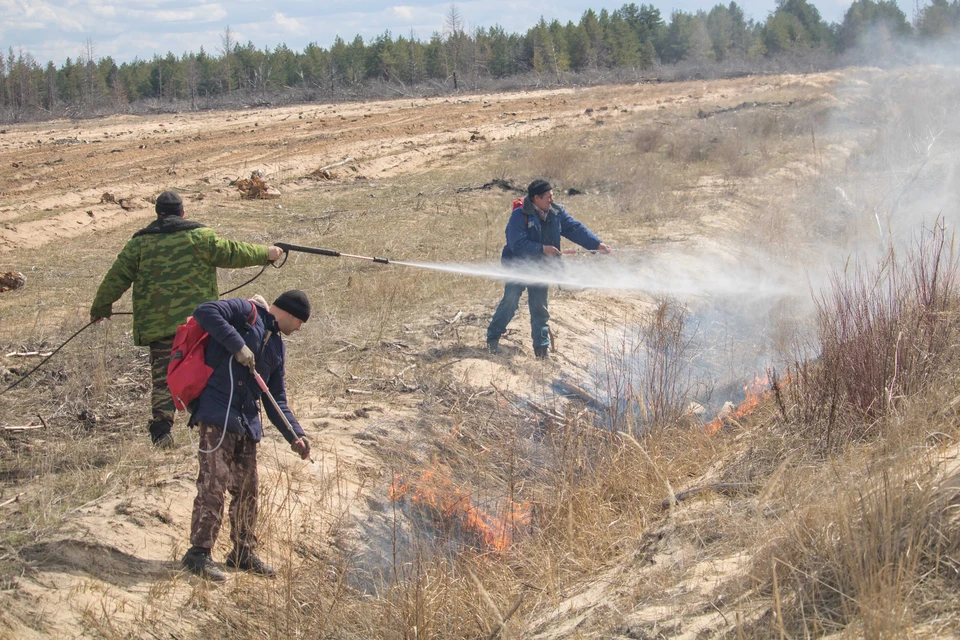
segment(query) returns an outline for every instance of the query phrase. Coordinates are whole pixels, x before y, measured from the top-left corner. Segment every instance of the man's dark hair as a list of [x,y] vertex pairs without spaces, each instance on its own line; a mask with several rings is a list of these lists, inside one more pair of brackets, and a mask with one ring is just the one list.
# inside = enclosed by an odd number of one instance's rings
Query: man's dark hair
[[528,187],[528,195],[531,199],[535,196],[538,196],[552,190],[550,183],[545,180],[539,178],[532,181]]

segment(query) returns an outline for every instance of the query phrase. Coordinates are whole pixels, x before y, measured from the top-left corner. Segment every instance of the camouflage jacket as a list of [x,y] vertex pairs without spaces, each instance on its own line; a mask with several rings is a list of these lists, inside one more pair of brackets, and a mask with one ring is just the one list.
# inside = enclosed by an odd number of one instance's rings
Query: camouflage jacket
[[111,317],[113,305],[132,284],[133,336],[135,345],[147,345],[154,341],[172,336],[200,303],[219,299],[216,267],[239,268],[266,264],[268,257],[267,247],[218,238],[213,230],[198,223],[174,216],[163,216],[139,231],[128,241],[101,282],[91,307],[91,315],[97,317]]

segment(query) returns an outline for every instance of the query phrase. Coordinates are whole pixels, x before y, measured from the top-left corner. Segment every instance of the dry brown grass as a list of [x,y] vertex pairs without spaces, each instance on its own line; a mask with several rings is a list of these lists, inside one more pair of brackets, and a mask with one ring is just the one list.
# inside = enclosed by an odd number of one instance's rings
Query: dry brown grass
[[[265,446],[262,463],[272,474],[262,485],[261,542],[281,576],[271,583],[240,575],[221,590],[177,577],[156,580],[136,624],[117,617],[105,593],[84,613],[83,632],[109,638],[130,637],[140,630],[191,637],[489,638],[515,606],[501,637],[525,637],[536,623],[546,634],[571,598],[595,586],[601,601],[575,633],[598,638],[651,630],[630,617],[649,606],[667,607],[677,625],[688,615],[721,611],[712,633],[725,637],[815,637],[838,631],[868,637],[901,637],[924,624],[952,630],[958,529],[954,495],[943,489],[939,451],[956,443],[955,303],[954,263],[939,249],[902,264],[897,287],[880,290],[881,278],[836,278],[832,296],[822,299],[818,359],[799,360],[783,393],[711,439],[682,411],[693,388],[684,365],[684,310],[668,300],[637,330],[637,347],[657,365],[638,374],[623,364],[639,354],[609,349],[608,397],[642,399],[614,422],[577,404],[471,387],[450,374],[455,361],[481,357],[482,332],[500,291],[497,283],[364,262],[299,255],[237,294],[273,296],[292,286],[310,291],[315,311],[310,323],[288,342],[290,395],[296,413],[309,402],[350,410],[358,408],[346,387],[368,390],[362,401],[406,414],[369,424],[375,468],[328,453],[320,481],[283,450]],[[830,171],[869,172],[890,165],[868,157],[834,160],[824,150],[832,131],[823,121],[832,108],[815,101],[656,122],[644,114],[607,119],[587,130],[507,143],[457,165],[386,181],[327,183],[276,202],[248,201],[199,210],[196,217],[227,237],[263,242],[277,240],[405,260],[448,262],[496,258],[512,193],[456,190],[506,175],[522,185],[538,175],[587,194],[557,199],[600,234],[636,246],[681,227],[733,251],[731,235],[810,254],[825,239],[859,237],[874,222],[867,207],[839,222]],[[0,401],[0,420],[9,425],[44,415],[47,430],[1,436],[3,496],[25,493],[0,524],[0,558],[4,588],[14,589],[30,566],[20,551],[63,532],[78,508],[166,474],[191,475],[193,460],[185,446],[170,458],[148,449],[144,432],[147,359],[129,344],[128,318],[83,333],[46,371]],[[79,242],[11,256],[22,264],[37,263],[25,290],[3,294],[0,348],[54,346],[85,323],[85,305],[132,228],[103,233],[95,247]],[[418,472],[440,465],[456,487],[495,514],[509,501],[528,502],[530,515],[507,548],[498,552],[434,526],[424,515],[387,497],[393,474]],[[741,553],[749,571],[722,575],[698,594],[699,571]],[[721,483],[741,487],[734,493],[709,492],[663,509],[663,500],[684,489]],[[542,382],[549,375],[512,361],[507,370]],[[222,289],[235,286],[256,272],[222,272]],[[870,320],[868,329],[841,333],[842,320]],[[89,430],[75,417],[86,408],[102,419]],[[413,365],[404,379],[418,388],[410,393],[395,377]],[[375,560],[361,542],[382,542]],[[540,400],[551,416],[531,410],[528,400]],[[169,550],[173,563],[185,542]],[[336,438],[332,428],[315,439]]]

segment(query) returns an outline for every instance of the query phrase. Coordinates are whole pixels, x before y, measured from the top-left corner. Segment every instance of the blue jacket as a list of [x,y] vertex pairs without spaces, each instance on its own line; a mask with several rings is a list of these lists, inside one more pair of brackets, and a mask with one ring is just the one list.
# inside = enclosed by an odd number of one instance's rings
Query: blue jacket
[[230,392],[230,371],[233,376],[233,394],[229,409],[228,431],[241,435],[246,434],[258,443],[263,434],[259,411],[259,402],[262,392],[248,368],[239,364],[233,356],[245,344],[252,350],[256,358],[256,368],[296,433],[290,433],[269,400],[264,401],[267,416],[290,444],[304,434],[301,427],[287,406],[284,379],[285,348],[275,318],[265,309],[257,305],[257,319],[251,326],[246,323],[253,303],[241,297],[199,304],[193,314],[195,321],[212,336],[206,349],[205,363],[215,369],[198,400],[198,405],[190,420],[190,425],[201,422],[220,426],[224,424]]
[[520,260],[543,259],[547,258],[542,251],[543,245],[548,244],[560,249],[560,238],[564,237],[589,250],[595,250],[602,241],[584,225],[569,215],[561,205],[553,203],[545,221],[541,220],[531,198],[527,197],[523,200],[523,205],[513,210],[505,231],[506,242],[501,259],[504,265]]

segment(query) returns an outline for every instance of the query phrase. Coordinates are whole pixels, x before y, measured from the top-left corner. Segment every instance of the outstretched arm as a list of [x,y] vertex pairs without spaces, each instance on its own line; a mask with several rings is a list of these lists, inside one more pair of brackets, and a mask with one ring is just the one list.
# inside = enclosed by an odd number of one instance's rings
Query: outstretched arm
[[572,217],[564,209],[560,208],[559,213],[561,225],[561,235],[571,241],[589,250],[598,250],[605,253],[609,251],[603,251],[600,246],[603,244],[597,236],[585,225]]
[[265,246],[229,240],[218,237],[211,232],[206,248],[207,258],[208,263],[214,266],[222,268],[239,268],[263,265],[271,259],[270,248]]

